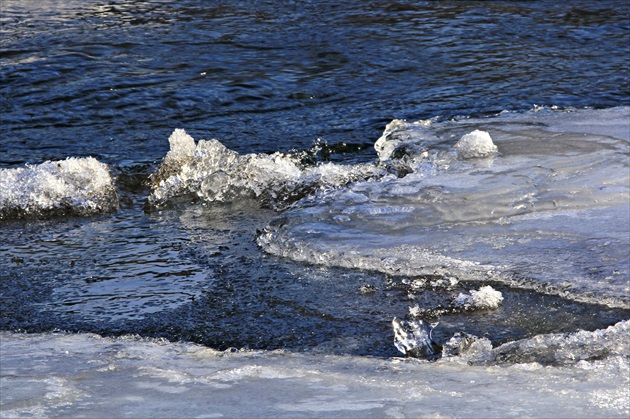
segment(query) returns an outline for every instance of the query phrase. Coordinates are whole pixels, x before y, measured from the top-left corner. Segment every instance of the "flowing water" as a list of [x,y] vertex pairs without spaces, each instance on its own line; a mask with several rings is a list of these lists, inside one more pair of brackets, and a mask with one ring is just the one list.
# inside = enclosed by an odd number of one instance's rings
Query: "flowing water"
[[[3,415],[93,415],[115,400],[124,415],[154,415],[162,396],[184,393],[189,415],[171,398],[172,415],[366,416],[509,416],[549,414],[623,416],[630,410],[628,355],[630,304],[630,89],[630,7],[623,1],[423,1],[300,2],[128,1],[2,1],[0,47],[0,278]],[[257,409],[247,403],[213,411],[205,401],[209,389],[222,390],[214,402],[224,405],[251,397],[232,383],[261,395],[269,384],[278,397]],[[469,382],[487,383],[503,379],[507,386],[541,388],[539,408],[524,405],[524,395],[501,396],[502,386],[478,388]],[[99,392],[94,388],[121,382],[136,390],[136,397]],[[438,362],[402,359],[405,345],[437,348],[434,357],[413,348],[412,353]],[[85,370],[59,358],[62,349],[95,366]],[[489,401],[489,406],[454,403],[470,392]],[[305,389],[301,396],[286,390],[295,384]],[[589,395],[577,405],[571,392]],[[135,351],[146,352],[146,359],[136,361]]]

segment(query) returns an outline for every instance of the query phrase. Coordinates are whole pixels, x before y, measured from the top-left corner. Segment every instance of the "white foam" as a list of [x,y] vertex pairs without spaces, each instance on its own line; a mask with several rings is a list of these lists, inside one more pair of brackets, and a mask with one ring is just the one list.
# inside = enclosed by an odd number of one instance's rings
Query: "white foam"
[[59,161],[50,161],[37,165],[11,169],[0,169],[0,219],[15,217],[66,214],[81,215],[87,215],[112,211],[118,207],[118,199],[108,167],[94,158],[70,158]]

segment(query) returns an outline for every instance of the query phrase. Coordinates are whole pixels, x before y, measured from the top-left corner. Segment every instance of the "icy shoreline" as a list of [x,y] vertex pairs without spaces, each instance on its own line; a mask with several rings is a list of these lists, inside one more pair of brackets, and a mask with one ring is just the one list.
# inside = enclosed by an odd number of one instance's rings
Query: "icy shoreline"
[[[602,360],[577,362],[558,367],[544,366],[536,362],[487,366],[471,366],[461,356],[434,362],[405,358],[381,358],[256,351],[219,352],[200,345],[145,339],[137,337],[105,338],[91,334],[37,334],[31,335],[2,332],[0,336],[2,344],[2,395],[0,411],[3,417],[35,416],[202,417],[359,417],[627,417],[630,407],[627,338],[618,343],[626,353],[612,352]],[[575,333],[572,338],[594,338],[622,329],[627,332],[627,321],[602,331]],[[524,345],[538,346],[534,338]]]

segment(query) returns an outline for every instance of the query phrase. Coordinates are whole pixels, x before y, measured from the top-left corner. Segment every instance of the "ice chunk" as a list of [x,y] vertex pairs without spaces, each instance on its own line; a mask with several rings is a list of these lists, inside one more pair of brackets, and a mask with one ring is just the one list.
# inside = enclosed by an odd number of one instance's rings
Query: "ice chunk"
[[380,138],[375,142],[374,147],[378,155],[380,161],[383,162],[393,159],[400,159],[403,154],[410,156],[422,153],[425,147],[436,141],[436,137],[431,130],[431,121],[427,120],[410,123],[403,120],[392,120],[386,127]]
[[182,129],[175,129],[169,138],[170,149],[156,172],[151,178],[156,182],[165,179],[172,175],[176,174],[184,165],[192,160],[195,152],[196,146],[194,139]]
[[432,359],[437,358],[440,354],[440,347],[432,340],[431,333],[433,329],[437,324],[429,324],[422,320],[413,320],[405,321],[394,318],[392,323],[394,334],[394,344],[399,351],[408,356]]
[[281,208],[318,189],[336,188],[349,182],[374,176],[384,175],[384,171],[371,164],[363,164],[346,166],[330,163],[311,166],[303,166],[298,157],[278,152],[271,154],[250,154],[242,155],[226,147],[217,140],[201,140],[195,145],[193,139],[182,130],[176,130],[169,139],[171,149],[162,163],[151,178],[152,192],[148,200],[149,206],[158,207],[178,199],[199,199],[211,202],[230,202],[240,199],[251,198],[258,199],[274,208]]
[[118,207],[118,198],[108,166],[91,157],[86,158],[70,158],[59,161],[50,161],[37,165],[11,169],[0,169],[0,219],[57,215],[88,215],[113,211]]
[[475,363],[489,361],[493,359],[491,351],[492,351],[492,345],[489,339],[485,338],[480,338],[476,336],[461,332],[458,332],[444,344],[442,354],[444,358],[455,357],[459,357],[458,361],[472,362]]
[[454,149],[458,150],[463,158],[476,158],[487,157],[497,152],[497,148],[488,132],[476,130],[461,137],[461,139],[455,144]]
[[630,321],[626,320],[610,327],[592,332],[584,331],[568,334],[556,334],[540,335],[530,338],[504,344],[494,349],[492,355],[496,363],[518,363],[537,362],[543,364],[559,365],[575,363],[579,361],[599,359],[615,356],[627,357],[630,353]]
[[471,289],[470,294],[460,293],[458,297],[454,300],[454,305],[468,309],[497,309],[503,300],[502,292],[495,290],[490,286],[483,286],[477,291]]

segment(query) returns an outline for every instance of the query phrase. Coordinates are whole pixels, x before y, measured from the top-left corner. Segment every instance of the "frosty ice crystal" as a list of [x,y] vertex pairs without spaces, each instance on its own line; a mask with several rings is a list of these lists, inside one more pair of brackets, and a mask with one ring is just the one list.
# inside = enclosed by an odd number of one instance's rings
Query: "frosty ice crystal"
[[118,198],[108,166],[91,157],[87,158],[70,158],[59,161],[49,161],[41,164],[11,169],[0,169],[0,219],[6,218],[57,215],[86,215],[109,212],[118,208]]
[[179,128],[169,138],[170,150],[159,167],[151,178],[152,192],[148,200],[151,207],[159,207],[178,200],[200,200],[210,202],[232,202],[240,199],[257,198],[269,206],[279,209],[318,189],[336,188],[355,180],[368,178],[384,171],[371,164],[346,166],[330,163],[308,166],[302,164],[298,156],[277,152],[270,154],[248,154],[242,155],[226,147],[219,140],[200,140],[195,146],[194,139]]
[[491,286],[482,286],[476,291],[471,289],[470,294],[460,293],[458,297],[454,300],[454,305],[468,309],[497,309],[503,300],[502,292],[493,289]]
[[487,157],[497,152],[498,151],[497,147],[493,142],[488,132],[477,130],[465,135],[454,145],[454,149],[459,151],[463,158],[478,158]]

